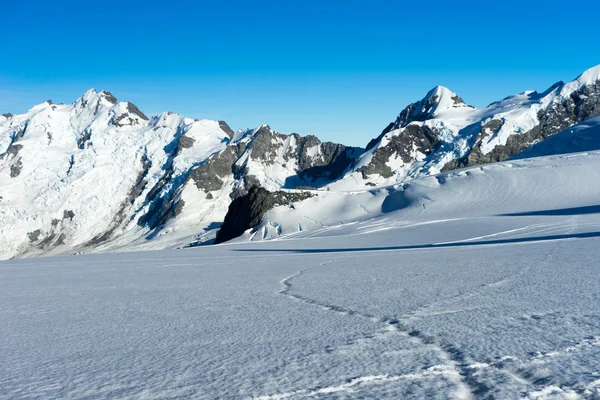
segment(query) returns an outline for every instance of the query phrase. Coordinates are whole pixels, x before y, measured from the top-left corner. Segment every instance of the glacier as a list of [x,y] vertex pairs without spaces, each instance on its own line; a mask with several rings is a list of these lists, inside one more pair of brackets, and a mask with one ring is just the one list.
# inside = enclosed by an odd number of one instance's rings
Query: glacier
[[[219,245],[186,249],[7,260],[0,262],[0,398],[247,399],[307,399],[419,398],[442,399],[512,398],[535,399],[591,399],[600,397],[600,327],[597,250],[600,243],[600,152],[583,152],[513,160],[420,178],[405,184],[312,198],[319,206],[294,209],[312,219],[318,211],[343,218],[345,212],[364,215],[333,226],[321,226],[266,241],[249,242],[242,238]],[[277,221],[292,226],[306,217]],[[277,206],[269,214],[272,221],[280,216]]]

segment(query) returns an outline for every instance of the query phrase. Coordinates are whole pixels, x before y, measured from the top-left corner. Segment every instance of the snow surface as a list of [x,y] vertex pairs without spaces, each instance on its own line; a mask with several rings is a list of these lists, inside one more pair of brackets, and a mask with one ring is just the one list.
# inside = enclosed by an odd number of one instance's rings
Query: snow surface
[[[444,398],[561,399],[596,398],[600,396],[600,272],[597,255],[600,242],[600,151],[504,162],[416,180],[406,185],[356,192],[319,194],[310,208],[298,203],[296,219],[278,220],[278,208],[271,211],[270,224],[280,223],[283,236],[271,241],[235,243],[175,251],[104,254],[5,261],[0,263],[0,398],[285,399]],[[316,229],[307,229],[312,217]]]

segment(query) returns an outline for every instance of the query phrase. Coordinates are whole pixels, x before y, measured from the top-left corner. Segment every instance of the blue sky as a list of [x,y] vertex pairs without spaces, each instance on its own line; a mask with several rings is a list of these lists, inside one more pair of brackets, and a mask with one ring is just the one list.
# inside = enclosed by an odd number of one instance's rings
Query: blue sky
[[135,102],[147,115],[172,110],[193,118],[224,119],[235,129],[267,124],[284,133],[315,134],[323,139],[364,146],[372,136],[376,136],[407,104],[423,97],[429,89],[439,84],[449,87],[470,104],[481,107],[508,95],[530,89],[543,90],[558,80],[571,80],[586,69],[600,63],[600,42],[595,19],[600,11],[598,2],[506,1],[409,1],[262,1],[164,2],[8,1],[3,4],[3,49],[0,53],[0,112],[20,113],[45,100],[70,103],[91,87],[109,90],[120,100]]

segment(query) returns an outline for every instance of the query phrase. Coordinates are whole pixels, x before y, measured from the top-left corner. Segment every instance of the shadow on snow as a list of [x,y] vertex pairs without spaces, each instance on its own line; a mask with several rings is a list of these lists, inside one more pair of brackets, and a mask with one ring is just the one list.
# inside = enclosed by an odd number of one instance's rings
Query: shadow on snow
[[236,249],[233,251],[244,252],[280,252],[303,253],[331,253],[354,252],[377,251],[403,250],[448,248],[457,247],[466,247],[488,245],[512,244],[538,242],[565,239],[578,239],[600,237],[600,232],[586,232],[584,233],[578,233],[551,235],[525,238],[518,238],[499,240],[493,240],[431,244],[396,246],[373,247],[353,248],[311,249]]
[[498,216],[559,216],[580,215],[589,214],[600,213],[600,205],[596,205],[592,206],[588,206],[568,208],[550,210],[546,210],[523,212],[515,213],[501,214]]

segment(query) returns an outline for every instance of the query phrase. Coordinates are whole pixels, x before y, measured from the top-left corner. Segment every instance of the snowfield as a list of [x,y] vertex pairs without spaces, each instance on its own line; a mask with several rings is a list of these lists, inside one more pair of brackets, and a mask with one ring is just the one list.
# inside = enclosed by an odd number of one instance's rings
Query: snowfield
[[600,247],[600,151],[509,161],[422,178],[405,184],[356,192],[324,192],[285,211],[280,206],[270,211],[258,235],[247,235],[230,244],[172,251],[102,254],[0,261],[0,398],[127,399],[330,399],[399,398],[454,399],[559,399],[600,398],[600,271],[597,252]]

